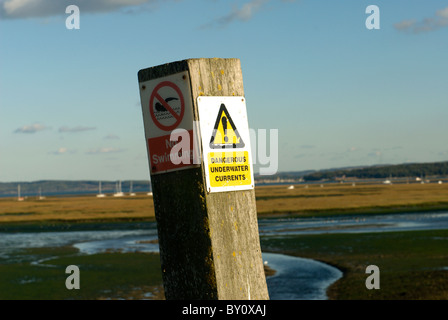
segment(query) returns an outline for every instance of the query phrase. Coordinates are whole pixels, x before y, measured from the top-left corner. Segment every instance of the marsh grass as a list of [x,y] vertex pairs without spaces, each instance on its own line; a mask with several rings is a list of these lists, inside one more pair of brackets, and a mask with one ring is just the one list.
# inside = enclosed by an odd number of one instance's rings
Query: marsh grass
[[[448,184],[414,184],[383,185],[359,184],[355,186],[344,184],[311,185],[307,188],[303,185],[297,185],[294,189],[288,190],[286,186],[260,186],[255,188],[257,211],[261,216],[298,215],[302,216],[353,213],[372,213],[435,210],[448,210]],[[94,195],[90,196],[68,197],[49,197],[44,200],[30,199],[20,202],[12,198],[0,199],[0,223],[15,222],[57,221],[62,222],[101,221],[155,221],[153,197],[145,195],[138,195],[134,197],[114,197],[98,198]]]
[[[273,252],[280,252],[292,255],[316,259],[337,267],[344,272],[344,276],[330,287],[327,293],[331,299],[344,300],[354,299],[359,300],[367,299],[384,300],[415,300],[419,299],[430,300],[448,300],[448,270],[444,269],[448,266],[448,230],[427,230],[421,231],[367,233],[363,234],[335,234],[301,235],[276,238],[262,237],[262,250]],[[365,272],[368,265],[377,265],[380,269],[380,290],[366,290],[365,281],[368,276]]]
[[276,216],[284,214],[304,216],[333,214],[354,213],[358,214],[367,213],[397,212],[410,211],[437,210],[448,210],[448,184],[424,184],[370,185],[358,185],[354,186],[342,184],[322,186],[318,185],[309,185],[307,189],[304,185],[299,185],[289,191],[286,186],[256,187],[257,208],[258,214],[265,216],[271,215]]
[[[146,253],[123,253],[115,252],[86,255],[80,255],[74,247],[59,247],[55,248],[34,248],[20,254],[27,254],[34,261],[42,261],[38,264],[27,261],[16,263],[0,264],[0,300],[56,300],[75,299],[80,300],[103,299],[161,299],[163,293],[159,254]],[[65,273],[65,268],[70,265],[78,265],[80,272],[80,289],[68,290],[65,285],[65,280],[70,275]]]
[[[317,259],[336,266],[344,272],[344,277],[331,286],[328,293],[332,299],[448,299],[448,241],[448,230],[432,231],[384,232],[372,234],[326,234],[293,236],[280,239],[261,237],[263,250]],[[113,252],[90,255],[81,255],[72,247],[55,248],[35,248],[14,253],[10,261],[0,261],[0,299],[124,299],[163,298],[159,254]],[[448,184],[358,185],[327,185],[323,187],[316,185],[299,185],[290,190],[285,186],[271,186],[255,187],[258,215],[265,217],[289,215],[306,216],[448,210]],[[100,198],[93,196],[67,197],[49,197],[44,200],[28,199],[20,203],[14,199],[0,199],[0,230],[8,232],[40,231],[111,228],[116,224],[154,221],[153,198],[145,195],[117,198],[112,197]],[[70,264],[79,265],[81,272],[81,290],[66,290],[65,285],[65,269]],[[365,268],[371,264],[379,265],[381,272],[381,290],[367,290],[365,286]],[[30,262],[43,259],[39,266]]]
[[107,220],[116,221],[121,221],[154,220],[154,210],[152,197],[140,195],[135,197],[127,197],[117,198],[113,197],[99,198],[95,196],[63,197],[49,197],[44,200],[30,199],[20,202],[10,198],[0,200],[0,223],[5,222],[55,221],[63,222],[98,221],[103,221]]

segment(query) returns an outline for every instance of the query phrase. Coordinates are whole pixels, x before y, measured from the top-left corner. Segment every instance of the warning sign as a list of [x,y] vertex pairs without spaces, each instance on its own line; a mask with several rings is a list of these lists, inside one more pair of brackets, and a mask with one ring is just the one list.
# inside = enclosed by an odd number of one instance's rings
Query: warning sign
[[193,109],[188,71],[182,72],[151,80],[139,83],[141,101],[150,168],[151,175],[195,167],[200,166],[198,151],[197,144],[194,125],[193,118]]
[[[148,148],[150,152],[150,165],[152,174],[167,172],[191,167],[194,164],[199,164],[197,157],[193,151],[197,149],[194,145],[194,135],[193,130],[184,132],[183,138],[182,136],[179,143],[176,138],[169,135],[158,137],[148,139]],[[178,144],[183,144],[185,148],[180,148]]]
[[251,166],[249,162],[249,155],[247,151],[241,152],[214,152],[208,153],[208,171],[210,179],[210,185],[213,187],[239,186],[252,185],[251,170]]
[[157,127],[165,131],[171,131],[177,128],[182,121],[185,110],[185,104],[183,94],[177,85],[169,81],[163,81],[156,86],[153,90],[149,100],[149,108],[151,117]]
[[247,117],[245,99],[244,97],[206,97],[198,97],[198,106],[200,127],[203,151],[203,158],[206,176],[207,192],[220,192],[253,189],[254,183],[250,145],[250,138]]
[[225,105],[226,104],[221,104],[215,124],[212,136],[210,142],[210,147],[214,149],[217,148],[240,148],[244,147],[244,143]]

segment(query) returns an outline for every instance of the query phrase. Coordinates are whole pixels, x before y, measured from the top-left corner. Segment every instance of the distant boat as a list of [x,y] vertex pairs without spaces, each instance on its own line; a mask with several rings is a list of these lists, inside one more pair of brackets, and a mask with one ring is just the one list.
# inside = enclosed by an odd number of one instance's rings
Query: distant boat
[[25,198],[21,197],[21,188],[19,184],[18,186],[18,201],[24,201],[24,199]]
[[153,196],[152,187],[151,186],[151,182],[149,182],[149,192],[146,194],[149,196]]
[[391,181],[390,180],[386,180],[382,182],[385,184],[391,184]]
[[106,197],[106,195],[102,193],[101,182],[100,180],[99,182],[99,192],[96,197],[100,198],[105,197]]
[[131,180],[130,184],[130,188],[129,195],[131,196],[135,196],[136,195],[133,191],[133,183]]
[[46,197],[42,196],[41,191],[41,187],[39,187],[39,193],[38,200],[44,200],[45,198]]
[[124,196],[124,192],[123,194],[121,186],[121,181],[119,181],[118,183],[117,181],[116,188],[116,193],[112,196],[116,197],[120,197]]

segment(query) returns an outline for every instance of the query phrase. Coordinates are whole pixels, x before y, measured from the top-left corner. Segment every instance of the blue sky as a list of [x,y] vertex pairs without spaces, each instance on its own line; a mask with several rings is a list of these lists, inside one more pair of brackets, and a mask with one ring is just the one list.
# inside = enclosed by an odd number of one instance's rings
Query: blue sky
[[[165,63],[190,58],[240,58],[242,67],[249,123],[252,129],[278,129],[279,171],[290,171],[373,164],[448,161],[448,89],[448,1],[414,1],[410,0],[376,1],[247,0],[243,1],[133,0],[94,0],[86,1],[64,0],[0,0],[0,181],[31,181],[43,179],[95,179],[102,180],[149,179],[149,174],[137,78],[137,70]],[[80,30],[67,30],[65,7],[71,4],[78,5],[80,12]],[[367,5],[376,4],[380,10],[380,30],[368,30],[365,25]]]

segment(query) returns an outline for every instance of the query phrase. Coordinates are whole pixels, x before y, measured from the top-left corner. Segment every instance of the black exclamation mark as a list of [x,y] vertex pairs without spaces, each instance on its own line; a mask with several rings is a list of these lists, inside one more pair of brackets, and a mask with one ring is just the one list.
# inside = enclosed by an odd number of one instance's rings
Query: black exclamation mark
[[228,141],[227,132],[227,118],[225,117],[222,118],[222,122],[224,133],[224,140],[227,144]]

